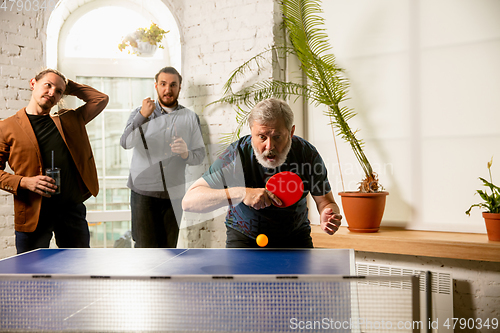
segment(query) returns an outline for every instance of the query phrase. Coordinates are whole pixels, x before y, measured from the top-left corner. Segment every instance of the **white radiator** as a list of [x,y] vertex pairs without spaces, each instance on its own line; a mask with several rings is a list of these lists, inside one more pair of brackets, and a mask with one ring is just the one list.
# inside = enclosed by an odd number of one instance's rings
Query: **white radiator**
[[[426,326],[421,332],[431,332],[435,333],[448,332],[453,332],[452,324],[449,328],[443,325],[447,319],[453,318],[453,283],[451,274],[447,273],[431,272],[431,302],[432,306],[431,329],[428,331]],[[420,284],[420,307],[421,321],[427,325],[426,314],[426,299],[427,271],[417,270],[410,268],[406,268],[383,265],[356,263],[356,269],[357,275],[366,276],[400,276],[415,275],[419,276]],[[397,288],[399,286],[392,286]]]

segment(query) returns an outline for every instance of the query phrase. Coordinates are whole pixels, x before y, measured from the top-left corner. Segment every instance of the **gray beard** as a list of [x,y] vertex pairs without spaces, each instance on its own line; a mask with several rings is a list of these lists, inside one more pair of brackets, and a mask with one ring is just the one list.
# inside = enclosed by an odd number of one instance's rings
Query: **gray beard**
[[281,154],[276,154],[276,161],[272,163],[271,163],[265,159],[265,153],[259,153],[255,146],[254,147],[253,141],[251,142],[253,150],[259,164],[266,168],[272,169],[280,167],[284,162],[285,164],[286,159],[291,148],[292,141],[291,137],[284,150]]

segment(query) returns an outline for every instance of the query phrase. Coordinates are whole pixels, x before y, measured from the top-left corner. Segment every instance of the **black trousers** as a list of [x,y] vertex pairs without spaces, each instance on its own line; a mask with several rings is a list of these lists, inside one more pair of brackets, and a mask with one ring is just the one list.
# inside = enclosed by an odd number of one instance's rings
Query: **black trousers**
[[179,230],[179,225],[174,212],[174,208],[170,199],[163,199],[141,195],[131,190],[131,197],[132,235],[136,248],[175,248],[177,245]]
[[[290,237],[279,239],[273,238],[272,236],[268,236],[268,245],[264,248],[314,248],[310,232],[310,228],[308,229],[302,229],[294,233]],[[248,236],[230,227],[226,226],[226,248],[259,248],[255,239]]]
[[37,227],[34,232],[15,232],[16,238],[16,248],[18,254],[40,248],[49,248],[50,242],[53,236],[55,236],[56,243],[59,248],[90,248],[90,234],[88,224],[86,218],[86,206],[82,203],[70,203],[58,204],[42,199],[42,205],[39,219]]

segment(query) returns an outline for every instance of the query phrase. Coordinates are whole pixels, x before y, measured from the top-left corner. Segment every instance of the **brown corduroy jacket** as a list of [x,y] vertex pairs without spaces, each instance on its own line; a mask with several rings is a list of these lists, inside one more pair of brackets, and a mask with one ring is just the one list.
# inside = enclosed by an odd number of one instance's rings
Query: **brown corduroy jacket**
[[[44,167],[38,142],[24,107],[13,115],[0,121],[0,188],[14,195],[15,230],[23,232],[34,232],[38,223],[42,199],[41,195],[19,187],[20,182],[22,177],[29,177],[43,174]],[[85,200],[92,195],[97,196],[99,189],[97,173],[94,158],[85,125],[97,116],[106,106],[108,102],[108,96],[88,86],[76,83],[70,80],[64,94],[75,96],[87,103],[75,109],[62,109],[51,116],[68,148],[83,182],[80,187]],[[4,171],[7,161],[14,174]]]

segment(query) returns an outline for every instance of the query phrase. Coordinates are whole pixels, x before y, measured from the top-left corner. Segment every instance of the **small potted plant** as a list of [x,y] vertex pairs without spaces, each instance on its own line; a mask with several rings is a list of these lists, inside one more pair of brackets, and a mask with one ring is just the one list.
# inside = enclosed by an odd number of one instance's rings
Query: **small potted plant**
[[473,207],[479,207],[484,208],[488,211],[483,212],[482,215],[485,220],[486,227],[489,240],[494,241],[500,241],[500,188],[493,184],[492,180],[491,171],[492,159],[487,165],[490,177],[490,181],[488,181],[483,178],[479,177],[483,184],[491,190],[491,194],[486,193],[486,191],[480,190],[475,191],[481,196],[484,202],[473,204],[465,213],[470,216],[470,212]]
[[159,28],[157,24],[153,23],[149,28],[139,28],[134,32],[124,37],[122,41],[118,46],[119,50],[122,51],[128,47],[132,48],[127,52],[141,56],[152,56],[155,52],[158,47],[163,49],[164,47],[160,44],[166,34],[169,32]]

